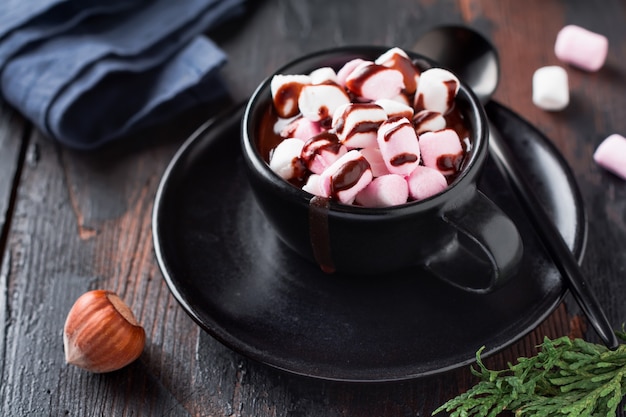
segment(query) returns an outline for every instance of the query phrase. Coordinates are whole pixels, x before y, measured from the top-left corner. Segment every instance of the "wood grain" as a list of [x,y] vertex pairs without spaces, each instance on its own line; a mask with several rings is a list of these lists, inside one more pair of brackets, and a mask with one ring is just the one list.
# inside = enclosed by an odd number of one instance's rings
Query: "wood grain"
[[[0,274],[0,370],[0,416],[324,416],[428,416],[439,405],[477,382],[466,367],[425,379],[383,384],[349,384],[314,380],[286,374],[246,358],[230,350],[199,329],[171,296],[155,260],[150,221],[153,201],[163,171],[184,139],[205,119],[216,113],[216,106],[203,107],[92,154],[66,150],[34,130],[6,104],[0,107],[0,210],[3,235]],[[301,54],[339,45],[360,44],[392,45],[410,49],[419,35],[436,24],[465,22],[489,37],[500,51],[502,78],[495,98],[534,124],[554,142],[572,168],[580,186],[589,216],[589,238],[583,267],[616,328],[626,319],[625,289],[626,247],[626,188],[623,181],[597,167],[591,158],[596,145],[611,132],[626,134],[626,70],[622,59],[626,54],[625,5],[618,0],[605,0],[602,5],[584,0],[529,0],[524,2],[477,0],[363,0],[358,2],[267,0],[251,5],[248,15],[209,34],[228,53],[229,61],[222,72],[231,88],[232,102],[244,101],[259,82],[285,63]],[[78,295],[95,287],[115,290],[131,307],[149,336],[146,349],[138,361],[119,371],[100,376],[64,364],[61,330],[67,313]],[[569,67],[572,104],[564,112],[548,113],[534,107],[531,101],[531,76],[536,67],[557,64],[552,48],[557,31],[567,23],[577,23],[607,34],[611,47],[607,66],[593,75]],[[508,348],[486,360],[489,367],[500,368],[519,357],[534,354],[543,337],[573,336],[594,339],[574,301],[568,297],[540,326]]]

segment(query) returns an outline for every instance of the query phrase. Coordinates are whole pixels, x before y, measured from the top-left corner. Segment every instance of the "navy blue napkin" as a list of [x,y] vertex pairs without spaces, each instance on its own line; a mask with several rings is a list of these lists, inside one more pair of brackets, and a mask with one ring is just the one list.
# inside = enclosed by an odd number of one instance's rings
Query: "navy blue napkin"
[[243,0],[1,0],[0,5],[0,90],[4,99],[26,116],[44,133],[70,147],[80,149],[92,149],[175,115],[195,105],[216,100],[228,92],[219,70],[228,61],[224,52],[202,33],[243,11]]

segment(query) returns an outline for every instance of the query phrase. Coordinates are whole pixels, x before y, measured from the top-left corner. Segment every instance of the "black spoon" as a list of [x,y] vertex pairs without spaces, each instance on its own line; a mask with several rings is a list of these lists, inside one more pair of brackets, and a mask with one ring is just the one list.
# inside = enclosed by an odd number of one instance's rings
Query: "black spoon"
[[[597,299],[588,285],[577,261],[557,228],[545,211],[541,203],[525,177],[509,147],[492,124],[490,124],[490,153],[512,186],[555,265],[567,282],[568,286],[593,328],[608,348],[615,351],[619,344],[615,333]],[[440,26],[422,35],[412,48],[416,51],[432,59],[453,72],[470,86],[483,105],[489,101],[498,84],[500,71],[498,54],[494,46],[478,32],[466,26]]]

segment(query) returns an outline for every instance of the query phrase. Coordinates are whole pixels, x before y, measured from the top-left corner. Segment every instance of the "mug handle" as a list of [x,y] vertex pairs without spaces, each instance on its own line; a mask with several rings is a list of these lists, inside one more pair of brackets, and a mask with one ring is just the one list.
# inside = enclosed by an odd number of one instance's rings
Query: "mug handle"
[[499,288],[515,275],[523,254],[523,243],[517,227],[507,215],[478,189],[469,189],[463,202],[445,210],[443,220],[457,231],[455,238],[443,249],[426,260],[425,267],[445,281],[464,290],[477,293],[487,293]]

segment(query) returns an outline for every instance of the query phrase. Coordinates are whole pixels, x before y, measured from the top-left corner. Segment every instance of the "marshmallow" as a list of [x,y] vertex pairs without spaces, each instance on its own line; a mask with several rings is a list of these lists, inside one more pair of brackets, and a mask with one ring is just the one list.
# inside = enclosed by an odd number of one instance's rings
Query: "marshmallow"
[[356,195],[355,202],[365,207],[387,207],[406,203],[408,199],[409,193],[407,181],[402,176],[395,174],[389,174],[375,178],[360,192]]
[[435,111],[445,115],[449,112],[453,105],[460,86],[460,82],[456,76],[448,70],[441,68],[431,68],[421,73],[420,79],[417,88],[414,105],[416,112],[425,109]]
[[303,190],[317,196],[322,196],[322,191],[320,185],[320,175],[316,174],[311,174],[307,180],[306,184],[302,187],[302,191]]
[[388,118],[395,117],[404,117],[410,120],[413,118],[414,112],[413,108],[405,102],[398,101],[397,99],[381,99],[374,102],[378,105],[386,112]]
[[418,69],[413,63],[405,51],[397,47],[395,47],[390,49],[381,55],[375,61],[376,64],[395,69],[402,73],[403,77],[403,81],[405,86],[404,90],[408,95],[415,93],[420,76],[420,73]]
[[347,62],[337,72],[337,78],[338,84],[345,88],[346,84],[346,80],[347,78],[355,68],[366,62],[370,63],[373,61],[367,61],[357,58]]
[[350,149],[377,146],[377,131],[380,125],[387,119],[387,115],[381,106],[371,103],[351,103],[338,108],[333,116],[333,120],[331,125],[335,130],[340,141]]
[[333,83],[327,84],[309,85],[302,87],[298,100],[298,105],[302,115],[312,121],[322,121],[326,119],[331,118],[336,109],[342,105],[350,103],[350,99],[342,87]]
[[569,25],[562,28],[557,35],[554,50],[558,59],[584,70],[592,72],[598,70],[604,65],[608,52],[608,39],[604,36],[575,25]]
[[306,141],[301,151],[300,158],[305,166],[314,174],[320,174],[330,165],[347,152],[346,147],[341,144],[336,134],[326,131],[312,137]]
[[345,204],[351,204],[354,200],[357,194],[367,186],[373,179],[371,169],[367,161],[358,150],[351,150],[342,156],[332,164],[320,175],[319,186],[323,197],[329,197]]
[[390,174],[381,152],[378,147],[371,147],[369,148],[365,148],[360,150],[361,153],[366,159],[370,165],[372,172],[373,176],[377,177],[385,175]]
[[292,138],[297,138],[306,141],[310,138],[320,133],[322,129],[319,124],[320,123],[310,121],[309,119],[302,117],[298,117],[286,126],[280,131],[280,135],[285,138],[291,137]]
[[626,138],[618,134],[613,134],[608,137],[599,145],[594,154],[593,157],[596,163],[605,169],[626,180]]
[[459,170],[464,154],[460,139],[457,133],[452,129],[446,129],[435,132],[425,132],[419,136],[419,144],[424,165],[439,171],[444,175],[449,175],[453,174]]
[[420,162],[420,147],[418,143],[417,135],[413,126],[409,120],[405,118],[392,118],[384,122],[380,127],[378,131],[377,142],[382,155],[389,172],[401,175],[407,175],[411,173]]
[[302,169],[300,159],[300,155],[304,146],[304,142],[302,140],[295,138],[287,138],[278,144],[273,150],[270,156],[270,168],[283,179],[288,180],[298,177]]
[[422,200],[432,196],[444,190],[448,185],[445,177],[438,170],[420,165],[415,169],[407,179],[410,197],[415,200]]
[[339,85],[337,75],[333,69],[329,67],[322,67],[312,71],[309,75],[312,84],[322,84],[327,82],[331,82]]
[[569,103],[569,89],[567,72],[561,66],[546,66],[536,70],[533,75],[532,82],[532,100],[535,105],[540,108],[549,111],[558,111],[564,109]]
[[303,86],[311,84],[311,77],[304,75],[274,75],[270,83],[270,87],[273,101],[274,107],[278,115],[283,118],[287,118],[295,116],[299,113],[298,100]]
[[402,72],[384,66],[369,62],[364,62],[359,65],[350,73],[346,79],[346,88],[360,99],[366,101],[373,101],[385,98],[392,98],[398,96],[405,87]]
[[441,113],[429,110],[423,110],[414,115],[412,120],[417,134],[421,134],[425,132],[442,130],[447,126],[447,122]]

